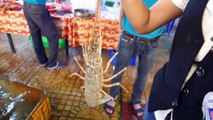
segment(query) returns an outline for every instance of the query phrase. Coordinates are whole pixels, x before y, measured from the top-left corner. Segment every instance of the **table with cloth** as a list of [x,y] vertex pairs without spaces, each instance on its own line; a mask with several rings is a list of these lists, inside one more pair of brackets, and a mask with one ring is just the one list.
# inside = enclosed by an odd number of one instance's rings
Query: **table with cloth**
[[[73,46],[83,45],[87,45],[88,43],[89,38],[92,31],[93,24],[95,19],[93,18],[95,17],[91,18],[85,19],[74,17],[72,20],[72,39],[69,40],[69,44]],[[106,19],[102,19],[101,23],[102,25],[101,27],[103,36],[102,39],[103,40],[102,44],[102,48],[109,49],[117,49],[117,47],[119,36],[119,22],[114,20]]]
[[[56,13],[50,13],[53,18],[55,22],[59,32],[60,36],[60,38],[67,39],[69,43],[69,45],[75,47],[79,45],[87,45],[91,32],[94,20],[94,17],[88,18],[79,18],[75,17],[71,14],[60,15]],[[7,33],[7,35],[13,34],[24,35],[30,35],[28,26],[24,16],[23,11],[6,11],[6,13],[4,13],[0,12],[0,32],[5,33]],[[104,19],[103,17],[102,22],[103,39],[103,43],[102,47],[106,49],[117,49],[117,47],[119,36],[119,22],[118,20],[108,19]],[[8,42],[12,42],[12,40]],[[11,39],[11,36],[7,36],[10,37]]]

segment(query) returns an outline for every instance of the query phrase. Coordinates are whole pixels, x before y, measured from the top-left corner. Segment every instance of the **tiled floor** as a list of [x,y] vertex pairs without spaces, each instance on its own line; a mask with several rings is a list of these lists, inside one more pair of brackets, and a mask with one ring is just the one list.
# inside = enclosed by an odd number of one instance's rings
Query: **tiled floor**
[[[62,70],[50,72],[43,68],[38,65],[36,57],[27,36],[12,35],[17,53],[11,53],[9,45],[6,37],[2,32],[0,35],[0,79],[5,79],[14,81],[18,81],[25,84],[40,88],[46,91],[49,97],[51,102],[52,112],[52,120],[80,120],[84,119],[91,120],[106,120],[110,119],[103,109],[103,104],[93,108],[88,107],[85,101],[84,95],[80,89],[83,84],[83,80],[75,76],[73,77],[68,76],[74,72],[80,72],[79,68],[76,64],[73,59],[74,56],[78,56],[78,58],[81,58],[81,47],[74,48],[70,46],[69,51],[69,58],[66,58],[64,49],[59,50],[59,57],[60,61],[66,62],[66,67]],[[152,83],[152,79],[155,73],[168,59],[169,52],[171,44],[171,38],[173,37],[173,33],[168,37],[165,35],[162,36],[159,42],[159,47],[157,53],[156,63],[149,75],[149,78],[145,90],[143,94],[143,103],[145,104],[149,94]],[[117,101],[116,109],[111,119],[114,120],[121,119],[125,119],[124,115],[121,111],[122,106],[121,102],[128,102],[131,93],[131,89],[135,79],[137,62],[135,66],[129,66],[127,71],[124,74],[122,84],[130,91],[129,95],[124,92],[122,94],[122,101]],[[107,50],[102,50],[103,55],[102,56],[104,61],[103,66],[105,67],[106,63],[109,59],[107,52]],[[113,67],[111,66],[105,77],[110,77],[113,71]],[[82,59],[80,63],[84,66]],[[105,92],[109,90],[104,88]]]

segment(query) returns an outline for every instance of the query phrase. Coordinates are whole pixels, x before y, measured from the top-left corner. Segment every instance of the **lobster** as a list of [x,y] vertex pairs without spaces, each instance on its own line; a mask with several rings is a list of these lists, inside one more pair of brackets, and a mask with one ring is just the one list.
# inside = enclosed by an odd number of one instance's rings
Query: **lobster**
[[[118,53],[114,54],[114,56],[108,61],[105,70],[104,68],[103,70],[101,53],[102,49],[102,38],[100,12],[100,0],[98,0],[97,3],[97,7],[96,11],[95,20],[93,27],[92,33],[89,39],[89,42],[87,46],[82,46],[82,53],[84,61],[86,66],[85,69],[81,66],[76,57],[73,58],[81,70],[85,75],[84,77],[77,73],[76,72],[70,75],[70,76],[74,76],[75,75],[79,77],[83,80],[84,80],[84,86],[81,87],[81,89],[84,93],[86,102],[88,106],[93,107],[106,102],[110,100],[114,100],[114,98],[112,97],[103,90],[103,87],[106,87],[119,86],[128,92],[128,90],[122,86],[119,82],[111,84],[106,83],[110,81],[122,73],[127,69],[126,67],[116,74],[109,78],[104,78],[104,76],[107,72],[111,62],[115,58]],[[99,31],[95,30],[98,22],[99,24]]]

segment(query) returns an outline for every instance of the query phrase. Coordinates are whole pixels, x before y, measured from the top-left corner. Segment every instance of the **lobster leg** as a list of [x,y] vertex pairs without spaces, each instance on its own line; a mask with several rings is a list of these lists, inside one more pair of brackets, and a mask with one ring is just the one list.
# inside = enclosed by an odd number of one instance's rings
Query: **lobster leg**
[[86,73],[82,66],[80,64],[77,60],[75,56],[74,59],[77,64],[83,72],[85,74]]
[[128,68],[126,66],[125,68],[117,73],[111,77],[107,79],[104,79],[103,82],[107,82],[110,81],[122,73]]
[[86,86],[82,86],[81,89],[82,93],[83,92],[85,91],[83,90],[85,87]]
[[103,73],[104,74],[107,72],[110,65],[110,64],[115,57],[117,56],[118,52],[116,52],[113,56],[107,63],[106,67]]
[[129,91],[123,86],[118,82],[117,83],[109,84],[108,85],[104,84],[103,83],[103,87],[107,87],[120,86],[122,88],[128,93]]
[[114,100],[114,98],[106,93],[105,91],[101,90],[101,91],[104,95],[109,96],[111,100]]
[[75,72],[76,73],[71,74],[70,77],[74,76],[75,75],[79,77],[83,80],[85,80],[83,76],[82,78],[82,76]]

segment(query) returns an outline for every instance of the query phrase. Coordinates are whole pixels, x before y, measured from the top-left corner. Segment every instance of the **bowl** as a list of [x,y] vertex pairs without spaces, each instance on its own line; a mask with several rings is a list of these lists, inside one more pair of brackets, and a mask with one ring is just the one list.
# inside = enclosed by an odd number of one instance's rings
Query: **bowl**
[[77,17],[83,18],[87,18],[92,16],[91,12],[87,9],[75,9],[74,12],[74,16]]

